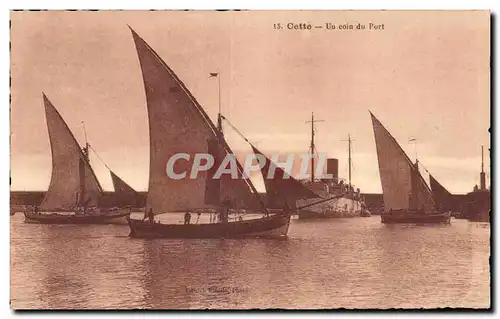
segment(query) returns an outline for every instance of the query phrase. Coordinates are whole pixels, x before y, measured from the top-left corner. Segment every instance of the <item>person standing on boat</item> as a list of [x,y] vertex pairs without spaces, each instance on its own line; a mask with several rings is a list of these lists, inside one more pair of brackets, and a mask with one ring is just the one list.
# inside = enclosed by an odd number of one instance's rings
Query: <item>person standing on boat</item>
[[190,223],[191,218],[191,214],[188,212],[186,212],[184,216],[184,223],[185,225],[189,225]]
[[408,194],[408,204],[410,208],[413,207],[414,207],[413,198],[413,196],[411,192],[409,193]]
[[154,224],[154,217],[153,210],[151,207],[148,212],[149,223],[150,222],[152,224]]
[[290,215],[291,213],[290,205],[289,205],[288,201],[285,201],[284,204],[282,212],[282,215],[285,216]]
[[227,196],[221,203],[221,210],[219,214],[219,218],[221,222],[225,223],[228,222],[229,216],[229,209],[231,205],[231,202]]

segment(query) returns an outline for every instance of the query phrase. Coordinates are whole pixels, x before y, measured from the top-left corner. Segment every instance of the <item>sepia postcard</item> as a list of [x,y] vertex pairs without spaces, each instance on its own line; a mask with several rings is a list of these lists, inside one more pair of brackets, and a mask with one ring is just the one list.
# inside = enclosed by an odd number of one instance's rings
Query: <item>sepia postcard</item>
[[27,11],[10,12],[10,307],[15,310],[94,309],[216,310],[287,309],[490,309],[490,219],[491,215],[490,176],[490,43],[491,13],[487,11]]

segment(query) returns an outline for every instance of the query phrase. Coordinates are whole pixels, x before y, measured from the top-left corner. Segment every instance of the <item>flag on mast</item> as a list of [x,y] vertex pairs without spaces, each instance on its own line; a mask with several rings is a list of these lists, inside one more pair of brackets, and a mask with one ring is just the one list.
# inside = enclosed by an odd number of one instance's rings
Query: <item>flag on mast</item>
[[218,75],[218,73],[208,73],[210,74],[209,78],[213,77],[217,77]]

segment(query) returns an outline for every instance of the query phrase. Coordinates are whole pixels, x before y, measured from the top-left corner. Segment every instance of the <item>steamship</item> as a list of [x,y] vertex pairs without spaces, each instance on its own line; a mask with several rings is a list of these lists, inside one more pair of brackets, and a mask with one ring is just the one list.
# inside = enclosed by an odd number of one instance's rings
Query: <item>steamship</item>
[[462,213],[462,217],[466,217],[469,221],[478,222],[490,222],[491,214],[491,198],[490,189],[486,187],[486,174],[484,170],[484,160],[483,147],[481,147],[482,157],[480,177],[480,186],[475,185],[473,191],[466,195],[466,210]]
[[[322,198],[315,199],[298,200],[297,205],[299,207],[308,206],[299,210],[299,219],[322,218],[331,218],[354,217],[362,216],[367,217],[371,215],[366,208],[360,192],[359,188],[355,190],[352,186],[344,182],[344,180],[338,178],[338,159],[330,158],[327,161],[327,173],[332,174],[334,178],[332,179],[301,181]],[[325,200],[330,198],[332,200]]]
[[351,141],[350,134],[348,139],[349,151],[349,178],[348,183],[338,177],[338,158],[327,158],[327,173],[334,177],[331,179],[315,179],[314,174],[314,159],[315,149],[314,138],[315,134],[314,129],[314,123],[319,121],[314,121],[314,114],[312,114],[311,122],[311,143],[310,147],[311,157],[311,179],[302,181],[303,184],[320,196],[320,198],[301,199],[297,201],[297,207],[301,208],[298,213],[300,219],[340,218],[345,217],[368,217],[372,214],[367,210],[359,188],[355,189],[351,183]]

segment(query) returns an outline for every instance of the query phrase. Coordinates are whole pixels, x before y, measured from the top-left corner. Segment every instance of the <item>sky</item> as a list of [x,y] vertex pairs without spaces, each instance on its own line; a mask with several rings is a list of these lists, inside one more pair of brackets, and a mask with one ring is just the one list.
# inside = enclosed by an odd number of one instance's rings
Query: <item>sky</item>
[[[42,97],[43,91],[59,111],[82,146],[85,142],[82,120],[86,128],[88,141],[97,152],[91,155],[91,162],[104,189],[112,190],[111,178],[103,162],[136,190],[147,191],[149,168],[149,144],[146,102],[140,67],[129,25],[149,44],[176,73],[214,120],[218,110],[218,83],[209,73],[220,72],[222,113],[253,143],[264,153],[288,153],[307,152],[310,141],[310,125],[305,123],[314,111],[316,118],[324,121],[316,125],[316,150],[339,159],[340,176],[347,178],[347,134],[352,136],[353,183],[364,192],[381,192],[381,188],[374,138],[368,109],[382,122],[412,159],[416,157],[451,193],[467,193],[478,183],[481,164],[481,145],[485,145],[485,167],[489,177],[490,76],[489,63],[490,41],[490,17],[487,11],[270,11],[232,12],[200,11],[168,11],[30,12],[11,12],[11,190],[46,190],[50,181],[51,157]],[[236,152],[249,152],[251,148],[227,125],[225,131],[229,143]],[[324,27],[310,30],[288,30],[287,23],[305,23]],[[354,30],[326,30],[325,23],[336,25],[352,24]],[[384,27],[370,31],[369,23]],[[364,30],[354,29],[358,23],[366,25]],[[278,22],[285,28],[279,30],[273,28]],[[417,137],[417,145],[407,141]]]

